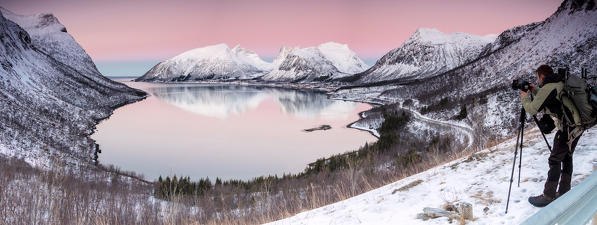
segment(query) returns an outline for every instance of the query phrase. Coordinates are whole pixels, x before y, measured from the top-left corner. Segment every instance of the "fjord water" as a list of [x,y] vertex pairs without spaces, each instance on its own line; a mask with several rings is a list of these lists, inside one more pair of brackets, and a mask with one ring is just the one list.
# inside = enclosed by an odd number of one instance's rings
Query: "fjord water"
[[[100,146],[102,152],[99,156],[100,163],[107,165],[112,164],[122,169],[142,174],[150,181],[166,175],[189,176],[193,179],[208,177],[213,180],[217,177],[225,179],[248,179],[258,176],[300,172],[310,163],[319,158],[354,150],[368,142],[372,143],[376,139],[367,132],[345,127],[350,123],[358,119],[358,113],[372,107],[367,104],[328,99],[324,93],[312,91],[250,86],[187,84],[158,84],[131,82],[123,82],[132,87],[144,90],[150,94],[146,100],[124,106],[116,110],[110,118],[101,122],[92,136]],[[302,130],[319,126],[324,124],[331,125],[332,129],[320,131],[306,132]]]

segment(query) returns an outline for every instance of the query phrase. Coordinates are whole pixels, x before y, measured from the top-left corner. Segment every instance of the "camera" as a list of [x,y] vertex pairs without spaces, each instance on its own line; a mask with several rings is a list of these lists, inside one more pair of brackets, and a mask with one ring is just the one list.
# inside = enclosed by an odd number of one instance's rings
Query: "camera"
[[529,82],[525,80],[520,79],[516,79],[512,81],[512,86],[511,84],[512,89],[517,90],[521,90],[525,92],[527,92],[529,90],[530,86],[530,82]]

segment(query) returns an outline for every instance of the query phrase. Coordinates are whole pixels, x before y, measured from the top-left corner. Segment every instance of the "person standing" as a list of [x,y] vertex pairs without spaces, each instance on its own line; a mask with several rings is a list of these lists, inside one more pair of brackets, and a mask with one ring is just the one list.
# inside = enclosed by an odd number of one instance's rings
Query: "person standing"
[[[544,191],[541,195],[529,197],[529,203],[537,207],[544,207],[560,196],[570,190],[573,167],[573,154],[577,143],[582,133],[582,129],[578,126],[580,123],[580,115],[578,110],[570,98],[562,94],[564,90],[564,78],[562,74],[555,74],[550,66],[546,65],[540,65],[536,71],[537,81],[540,87],[538,88],[531,84],[529,90],[525,92],[521,90],[520,93],[522,104],[527,113],[534,115],[541,111],[554,118],[558,130],[554,138],[553,149],[548,159],[549,169],[544,187]],[[532,99],[529,92],[533,93],[536,96]]]

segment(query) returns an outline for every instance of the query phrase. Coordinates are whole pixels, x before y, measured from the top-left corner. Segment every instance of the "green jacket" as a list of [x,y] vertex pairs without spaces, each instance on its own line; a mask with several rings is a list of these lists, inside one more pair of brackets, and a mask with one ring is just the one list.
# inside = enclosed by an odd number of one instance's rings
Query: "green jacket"
[[[523,106],[527,113],[535,116],[539,111],[543,110],[553,118],[555,118],[555,122],[558,129],[563,132],[565,116],[572,120],[567,123],[569,125],[580,125],[580,115],[571,99],[562,94],[564,87],[564,83],[560,81],[561,82],[548,83],[537,89],[533,93],[535,96],[533,100],[527,95],[521,99]],[[563,102],[564,108],[560,107]]]

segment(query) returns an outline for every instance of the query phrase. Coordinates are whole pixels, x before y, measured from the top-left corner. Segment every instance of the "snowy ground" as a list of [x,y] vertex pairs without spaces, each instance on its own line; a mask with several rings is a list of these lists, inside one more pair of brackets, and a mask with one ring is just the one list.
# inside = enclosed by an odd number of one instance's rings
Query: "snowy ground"
[[[506,141],[499,145],[434,168],[346,200],[298,214],[292,217],[271,223],[272,224],[448,224],[449,220],[445,217],[424,221],[415,217],[426,207],[441,208],[446,202],[467,202],[473,205],[473,220],[466,224],[519,224],[539,210],[528,203],[527,197],[541,193],[548,169],[547,160],[549,152],[537,128],[526,132],[523,153],[522,173],[520,187],[516,186],[516,177],[513,184],[508,215],[504,213],[513,158],[514,138]],[[574,154],[573,188],[597,168],[597,127],[586,132],[581,138]],[[423,182],[403,191],[396,190],[419,180]],[[553,140],[552,133],[547,140]],[[519,175],[517,169],[515,176]]]

